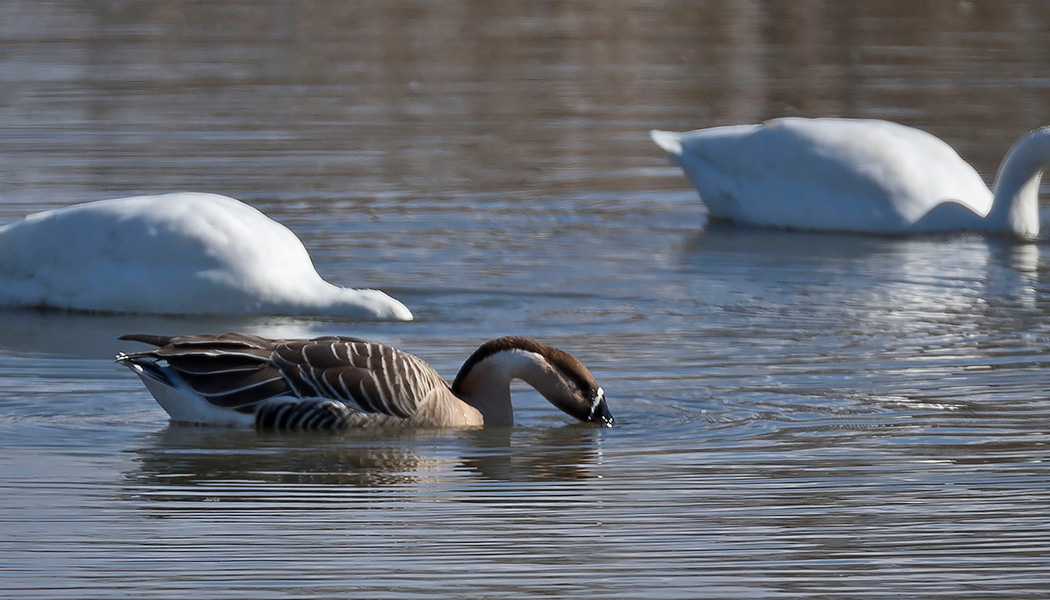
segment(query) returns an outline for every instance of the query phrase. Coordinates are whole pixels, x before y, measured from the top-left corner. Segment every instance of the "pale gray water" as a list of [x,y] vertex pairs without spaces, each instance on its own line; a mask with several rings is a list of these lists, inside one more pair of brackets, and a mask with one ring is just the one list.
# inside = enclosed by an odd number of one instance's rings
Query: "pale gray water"
[[[32,211],[91,199],[186,189],[224,193],[254,204],[301,235],[327,278],[346,285],[382,287],[410,305],[419,320],[400,324],[291,319],[181,319],[0,312],[0,595],[15,598],[827,598],[1045,598],[1050,585],[1050,408],[1044,352],[1050,345],[1050,257],[1046,245],[957,236],[923,239],[885,239],[709,227],[687,182],[646,138],[649,128],[681,129],[794,114],[892,118],[944,136],[990,180],[1002,153],[1021,132],[1050,122],[1050,10],[1042,2],[826,2],[339,3],[315,2],[11,2],[0,5],[0,224]],[[529,334],[578,354],[605,387],[618,425],[611,430],[577,426],[525,387],[516,396],[519,424],[513,430],[297,436],[172,427],[133,375],[111,363],[120,333],[234,330],[281,335],[351,334],[392,342],[427,359],[449,377],[480,341],[507,333]]]

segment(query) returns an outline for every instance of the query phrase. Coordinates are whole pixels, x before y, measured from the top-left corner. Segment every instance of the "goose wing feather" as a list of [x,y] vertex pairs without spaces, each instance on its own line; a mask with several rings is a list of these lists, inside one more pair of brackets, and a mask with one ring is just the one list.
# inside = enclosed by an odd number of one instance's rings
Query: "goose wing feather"
[[271,398],[290,395],[291,389],[280,370],[269,361],[276,343],[272,340],[247,334],[234,333],[217,336],[184,336],[172,337],[138,334],[124,335],[120,339],[158,345],[155,349],[126,355],[126,360],[142,365],[146,361],[162,360],[167,363],[168,368],[176,372],[187,385],[211,404],[248,413],[253,412],[257,404]]
[[385,345],[354,338],[328,337],[309,340],[286,341],[279,344],[274,353],[273,362],[281,371],[300,397],[319,397],[337,399],[355,407],[362,412],[388,415],[407,419],[415,415],[421,401],[428,397],[438,387],[449,387],[436,371],[426,363],[412,355]]
[[120,338],[157,345],[156,349],[125,355],[128,361],[162,360],[210,404],[249,413],[258,410],[262,403],[281,397],[314,398],[340,401],[353,411],[407,419],[415,415],[420,403],[440,388],[448,389],[448,385],[434,369],[417,357],[386,345],[350,337],[325,337],[306,340],[273,340],[247,334],[235,333],[216,336],[186,336],[172,337],[132,334]]

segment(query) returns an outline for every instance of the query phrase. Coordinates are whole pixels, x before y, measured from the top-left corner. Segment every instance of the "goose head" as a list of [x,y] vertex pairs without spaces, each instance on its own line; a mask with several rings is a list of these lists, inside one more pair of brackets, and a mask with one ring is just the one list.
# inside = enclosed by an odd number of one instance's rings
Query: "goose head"
[[508,336],[486,342],[469,357],[455,378],[452,389],[455,394],[480,411],[486,425],[513,425],[513,415],[509,385],[512,379],[520,379],[529,384],[560,410],[582,421],[612,427],[614,419],[608,408],[604,392],[588,369],[577,359],[566,352],[526,337]]

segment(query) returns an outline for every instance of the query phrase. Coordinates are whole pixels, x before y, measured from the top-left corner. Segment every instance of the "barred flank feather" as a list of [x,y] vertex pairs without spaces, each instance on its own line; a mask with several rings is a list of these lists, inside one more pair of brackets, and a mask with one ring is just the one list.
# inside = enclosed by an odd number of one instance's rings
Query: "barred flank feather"
[[287,431],[334,431],[346,429],[349,425],[352,411],[340,402],[331,400],[313,399],[299,400],[287,398],[280,398],[267,401],[259,405],[255,416],[256,428],[260,430]]

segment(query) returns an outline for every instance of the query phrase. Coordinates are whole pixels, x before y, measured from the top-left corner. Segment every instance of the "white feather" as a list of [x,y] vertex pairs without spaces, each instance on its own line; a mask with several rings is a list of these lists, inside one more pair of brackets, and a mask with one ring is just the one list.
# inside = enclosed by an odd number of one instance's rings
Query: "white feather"
[[680,166],[697,189],[712,218],[762,226],[797,229],[887,234],[966,230],[1007,233],[1033,238],[1039,233],[1038,181],[1050,157],[1050,127],[1035,130],[1019,140],[1004,159],[997,177],[994,196],[977,172],[944,142],[924,131],[885,121],[874,120],[782,118],[761,124],[718,127],[682,133],[652,131],[649,136]]
[[98,201],[35,214],[0,228],[0,306],[28,306],[90,311],[178,314],[317,314],[380,319],[411,320],[412,314],[402,303],[377,290],[356,290],[337,287],[320,278],[304,246],[294,233],[252,207],[234,199],[214,194],[179,193]]

